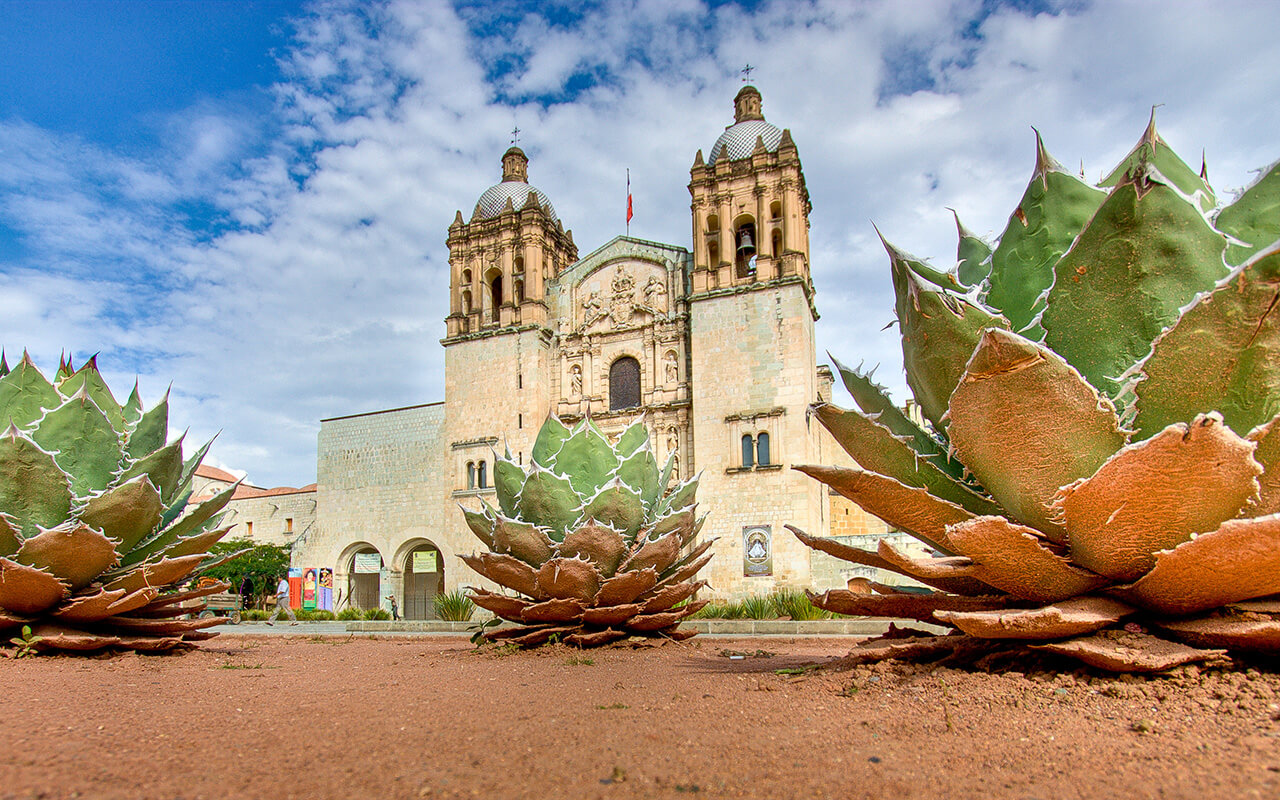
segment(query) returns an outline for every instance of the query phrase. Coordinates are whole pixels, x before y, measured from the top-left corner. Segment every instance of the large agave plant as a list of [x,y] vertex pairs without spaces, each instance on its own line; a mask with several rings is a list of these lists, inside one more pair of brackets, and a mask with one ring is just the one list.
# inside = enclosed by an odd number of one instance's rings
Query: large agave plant
[[835,612],[909,618],[959,629],[951,637],[887,639],[868,644],[864,659],[1031,645],[1113,670],[1157,670],[1234,650],[1280,652],[1280,322],[1280,167],[1275,164],[1231,204],[1220,210],[1204,175],[1187,167],[1158,136],[1153,122],[1129,156],[1096,189],[1062,168],[1046,153],[1038,135],[1033,179],[994,249],[961,227],[958,269],[944,274],[886,244],[890,258],[907,380],[928,423],[920,426],[899,411],[869,376],[836,364],[860,410],[818,406],[815,413],[860,466],[854,468],[798,467],[931,547],[937,557],[916,558],[883,543],[875,553],[796,533],[806,544],[847,560],[907,575],[935,589],[929,594],[907,594],[877,585],[867,595],[839,589],[814,598],[815,604]]
[[209,445],[184,462],[181,438],[168,444],[168,398],[144,412],[136,386],[123,406],[113,397],[92,359],[77,371],[65,359],[51,384],[25,355],[12,370],[0,354],[0,422],[8,429],[0,435],[0,628],[31,627],[31,639],[39,649],[90,650],[113,647],[141,650],[167,650],[213,635],[201,629],[217,623],[216,619],[178,619],[182,615],[202,609],[185,603],[227,587],[223,584],[197,590],[180,590],[177,584],[211,561],[207,549],[228,530],[217,526],[217,514],[231,498],[232,488],[188,511],[191,478]]
[[614,445],[588,418],[571,430],[551,416],[540,429],[527,470],[507,456],[496,461],[495,481],[498,509],[485,505],[481,513],[463,510],[470,528],[491,552],[461,557],[475,572],[519,594],[515,597],[474,588],[469,595],[476,604],[519,626],[487,632],[486,636],[527,646],[541,644],[554,637],[573,646],[595,646],[633,635],[687,638],[692,632],[677,629],[681,620],[703,607],[707,601],[687,602],[705,582],[691,580],[711,558],[711,539],[688,549],[703,524],[695,513],[696,477],[669,489],[674,458],[660,472],[642,419],[627,427]]

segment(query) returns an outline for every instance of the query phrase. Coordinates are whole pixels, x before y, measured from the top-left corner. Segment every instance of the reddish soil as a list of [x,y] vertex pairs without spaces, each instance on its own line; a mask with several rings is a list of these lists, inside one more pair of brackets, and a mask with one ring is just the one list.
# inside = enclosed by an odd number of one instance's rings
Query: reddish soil
[[[5,710],[0,732],[0,798],[545,798],[757,797],[762,798],[1239,798],[1280,797],[1280,676],[1273,673],[1227,673],[1186,668],[1162,678],[1117,678],[1089,672],[1000,674],[895,665],[774,673],[847,653],[849,639],[698,639],[646,649],[619,647],[583,652],[556,646],[532,652],[474,651],[463,638],[352,639],[222,636],[189,653],[165,656],[41,657],[0,662]],[[752,654],[731,660],[723,650]]]

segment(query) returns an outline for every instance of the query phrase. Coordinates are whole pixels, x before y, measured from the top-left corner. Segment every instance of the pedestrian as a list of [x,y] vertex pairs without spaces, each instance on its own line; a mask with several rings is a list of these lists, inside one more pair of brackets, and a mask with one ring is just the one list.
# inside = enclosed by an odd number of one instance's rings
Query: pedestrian
[[282,610],[285,612],[290,620],[290,625],[297,625],[298,623],[295,615],[290,606],[290,589],[287,577],[282,577],[278,584],[276,594],[276,609],[271,616],[267,617],[266,624],[270,626],[274,624],[273,620],[279,616]]
[[397,601],[395,595],[390,595],[389,597],[391,616],[393,621],[397,621],[400,619],[398,609]]
[[241,583],[238,590],[241,597],[241,608],[246,611],[251,607],[254,591],[252,577],[246,576]]

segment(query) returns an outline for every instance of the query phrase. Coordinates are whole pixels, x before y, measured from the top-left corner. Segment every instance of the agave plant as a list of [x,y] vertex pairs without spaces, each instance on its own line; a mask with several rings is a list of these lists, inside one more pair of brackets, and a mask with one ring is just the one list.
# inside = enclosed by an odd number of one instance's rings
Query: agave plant
[[910,576],[935,591],[909,594],[878,585],[866,594],[834,589],[812,601],[833,612],[910,618],[955,629],[950,636],[906,635],[869,643],[860,658],[985,652],[993,648],[1039,647],[1112,670],[1157,670],[1234,651],[1280,652],[1280,300],[1280,163],[1220,211],[1204,174],[1191,170],[1157,134],[1153,121],[1125,161],[1095,189],[1054,162],[1039,139],[1033,179],[995,248],[961,227],[958,269],[944,274],[888,244],[907,380],[926,422],[917,425],[868,376],[836,364],[859,410],[820,405],[814,412],[857,463],[856,468],[797,467],[933,549],[933,557],[914,557],[883,542],[875,553],[795,531],[806,544],[847,560]]
[[184,462],[181,438],[168,444],[168,399],[144,412],[136,386],[123,406],[112,396],[93,359],[77,370],[64,358],[51,384],[25,355],[12,370],[0,353],[0,420],[8,429],[0,435],[0,628],[29,630],[34,649],[93,650],[109,647],[165,651],[213,635],[203,630],[219,620],[177,618],[203,607],[186,603],[226,588],[226,583],[184,592],[177,585],[200,568],[213,565],[207,549],[228,530],[217,526],[218,512],[228,503],[234,486],[188,511],[191,479],[209,445]]
[[485,632],[485,639],[503,639],[529,647],[555,638],[575,646],[593,646],[636,635],[683,639],[694,634],[678,628],[680,621],[701,609],[707,601],[687,602],[705,582],[691,580],[712,557],[710,540],[691,546],[705,518],[696,517],[696,477],[669,488],[675,459],[670,457],[660,474],[643,419],[628,425],[614,445],[588,418],[571,430],[552,415],[539,430],[527,469],[506,456],[495,463],[496,510],[485,503],[480,513],[463,509],[469,527],[490,551],[461,558],[479,574],[518,594],[514,596],[474,588],[469,595],[475,604],[519,626]]

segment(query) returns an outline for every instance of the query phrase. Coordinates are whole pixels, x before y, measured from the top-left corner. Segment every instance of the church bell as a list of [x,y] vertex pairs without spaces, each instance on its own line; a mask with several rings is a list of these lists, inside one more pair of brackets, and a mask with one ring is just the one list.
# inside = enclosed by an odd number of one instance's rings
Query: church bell
[[738,256],[744,259],[748,259],[756,253],[756,249],[753,242],[750,228],[744,226],[739,233],[739,244],[737,250]]

